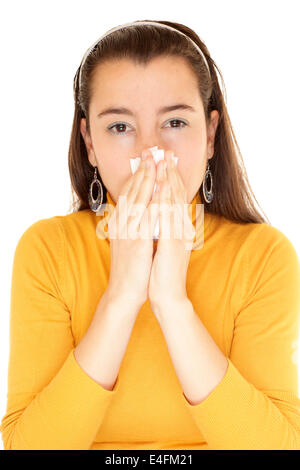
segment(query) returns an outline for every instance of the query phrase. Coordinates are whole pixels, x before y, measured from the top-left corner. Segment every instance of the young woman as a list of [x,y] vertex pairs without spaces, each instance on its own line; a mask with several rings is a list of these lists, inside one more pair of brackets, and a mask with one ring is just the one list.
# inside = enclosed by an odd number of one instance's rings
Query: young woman
[[[69,167],[72,186],[77,197],[72,213],[40,220],[29,227],[19,240],[14,257],[11,298],[11,327],[7,406],[1,425],[4,449],[300,449],[300,406],[296,356],[299,322],[299,262],[295,249],[287,237],[267,221],[256,209],[216,73],[220,73],[207,48],[194,31],[183,24],[145,21],[128,24],[109,31],[88,50],[76,74],[74,83],[75,111],[69,153]],[[195,210],[199,203],[204,209],[203,243],[187,246],[197,233]],[[174,238],[175,225],[164,208],[179,207],[177,223],[189,222],[181,238]],[[147,237],[128,237],[124,229],[139,229],[152,210],[154,214]],[[106,237],[100,236],[99,224],[105,215],[104,207],[111,209]],[[165,150],[164,158],[157,163],[149,149],[154,146]],[[131,174],[130,159],[145,156],[136,172]],[[153,242],[154,223],[158,219],[160,228],[159,240]],[[129,210],[122,211],[121,199],[125,199]],[[98,183],[98,198],[95,189],[94,174]],[[177,165],[172,165],[172,155],[178,158]],[[187,220],[187,205],[192,209]]]

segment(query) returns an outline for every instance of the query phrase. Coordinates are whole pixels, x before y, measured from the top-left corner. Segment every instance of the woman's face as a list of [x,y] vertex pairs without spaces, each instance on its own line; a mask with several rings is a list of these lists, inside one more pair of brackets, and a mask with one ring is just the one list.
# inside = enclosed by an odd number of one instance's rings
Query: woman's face
[[[86,144],[89,161],[93,166],[97,166],[103,182],[115,203],[125,182],[132,175],[129,158],[140,157],[143,149],[156,146],[165,150],[171,149],[178,158],[177,168],[187,191],[187,199],[189,204],[202,184],[207,165],[207,159],[212,157],[214,152],[214,139],[219,117],[217,110],[212,111],[210,124],[207,130],[202,102],[198,91],[196,79],[183,58],[175,57],[160,57],[154,59],[145,66],[135,64],[129,59],[105,62],[97,67],[92,84],[92,95],[90,105],[90,136],[86,131],[86,118],[81,119],[81,132]],[[173,105],[173,110],[162,110]],[[177,107],[174,106],[180,104],[190,108]]]

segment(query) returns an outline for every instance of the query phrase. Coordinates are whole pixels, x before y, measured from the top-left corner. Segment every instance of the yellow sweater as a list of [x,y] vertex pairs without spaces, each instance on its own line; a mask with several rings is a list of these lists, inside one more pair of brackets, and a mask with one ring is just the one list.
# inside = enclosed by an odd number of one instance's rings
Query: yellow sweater
[[[114,389],[106,390],[90,377],[76,362],[73,351],[89,326],[100,298],[107,286],[110,266],[110,242],[95,235],[100,216],[88,210],[40,220],[28,227],[19,239],[14,255],[11,292],[10,323],[10,348],[6,415],[0,421],[4,449],[295,449],[300,450],[300,400],[298,396],[297,344],[299,331],[300,281],[299,259],[293,245],[281,231],[267,224],[237,224],[219,216],[205,213],[204,243],[201,249],[192,251],[187,274],[187,292],[196,312],[218,346],[228,359],[229,365],[224,377],[203,402],[193,406],[186,400],[173,366],[163,334],[147,300],[137,316]],[[193,207],[202,200],[198,194],[193,201]],[[108,202],[115,205],[108,193]]]

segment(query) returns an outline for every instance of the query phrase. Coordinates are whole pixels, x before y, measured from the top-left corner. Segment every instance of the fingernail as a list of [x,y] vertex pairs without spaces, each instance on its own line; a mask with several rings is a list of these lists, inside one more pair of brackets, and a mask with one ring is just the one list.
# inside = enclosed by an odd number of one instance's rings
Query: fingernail
[[151,164],[150,160],[148,159],[146,162],[146,168],[150,168]]
[[141,156],[142,160],[146,160],[147,156],[147,151],[142,151],[142,158]]

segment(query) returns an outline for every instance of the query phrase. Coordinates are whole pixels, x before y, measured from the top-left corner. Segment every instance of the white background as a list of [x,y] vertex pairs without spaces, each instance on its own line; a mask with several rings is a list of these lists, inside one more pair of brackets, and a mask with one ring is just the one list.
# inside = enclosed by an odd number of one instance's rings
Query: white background
[[200,1],[160,1],[142,2],[122,1],[104,2],[88,0],[74,1],[17,1],[1,2],[0,14],[1,82],[1,186],[1,248],[0,387],[0,420],[4,415],[6,407],[8,354],[9,350],[9,311],[11,275],[13,256],[18,239],[31,224],[40,219],[68,213],[71,197],[67,158],[73,113],[73,77],[87,48],[107,30],[117,25],[136,20],[166,20],[182,23],[194,29],[207,46],[211,55],[222,72],[227,92],[227,106],[237,140],[241,150],[250,183],[258,202],[272,224],[284,233],[292,242],[300,257],[299,192],[299,107],[300,103],[299,28],[299,1],[252,0]]

